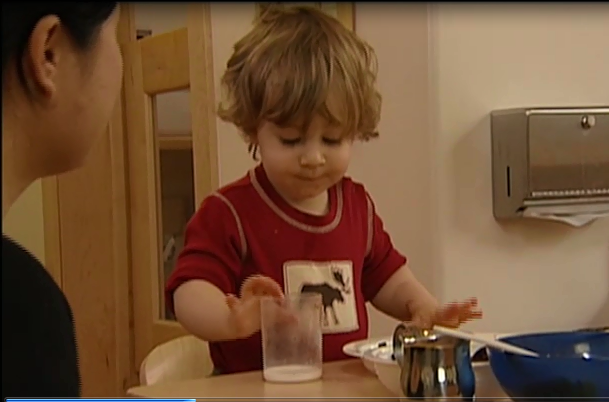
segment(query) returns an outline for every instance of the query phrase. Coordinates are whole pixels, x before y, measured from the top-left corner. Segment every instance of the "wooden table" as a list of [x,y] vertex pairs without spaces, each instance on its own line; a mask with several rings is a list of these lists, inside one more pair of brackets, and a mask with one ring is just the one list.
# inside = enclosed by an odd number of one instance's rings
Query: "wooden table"
[[376,377],[366,370],[360,360],[352,359],[337,362],[327,363],[323,365],[323,378],[317,381],[297,384],[279,384],[264,382],[260,371],[228,375],[224,375],[191,380],[164,383],[153,385],[136,387],[129,390],[128,395],[133,397],[154,398],[212,398],[216,401],[247,397],[253,400],[267,398],[296,398],[300,401],[310,398],[317,400],[325,398],[343,398],[350,401],[355,397],[382,398],[386,400],[394,399],[398,401],[380,382]]

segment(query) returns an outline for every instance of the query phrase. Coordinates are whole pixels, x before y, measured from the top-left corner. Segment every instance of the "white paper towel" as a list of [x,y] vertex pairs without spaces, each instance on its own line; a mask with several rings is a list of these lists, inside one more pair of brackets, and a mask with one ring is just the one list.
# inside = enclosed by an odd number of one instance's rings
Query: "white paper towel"
[[598,203],[596,204],[572,205],[540,206],[534,206],[526,208],[523,213],[523,217],[531,218],[554,221],[560,222],[575,227],[582,227],[600,218],[609,217],[609,203]]

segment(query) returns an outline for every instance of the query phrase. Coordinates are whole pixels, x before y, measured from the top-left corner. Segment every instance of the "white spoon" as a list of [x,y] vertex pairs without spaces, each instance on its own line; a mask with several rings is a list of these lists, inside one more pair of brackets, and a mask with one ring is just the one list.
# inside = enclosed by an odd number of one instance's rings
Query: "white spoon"
[[483,344],[487,346],[507,352],[520,355],[532,357],[539,357],[539,354],[530,350],[512,345],[495,339],[491,339],[474,334],[469,332],[452,329],[436,325],[432,328],[437,333],[461,339],[472,341]]

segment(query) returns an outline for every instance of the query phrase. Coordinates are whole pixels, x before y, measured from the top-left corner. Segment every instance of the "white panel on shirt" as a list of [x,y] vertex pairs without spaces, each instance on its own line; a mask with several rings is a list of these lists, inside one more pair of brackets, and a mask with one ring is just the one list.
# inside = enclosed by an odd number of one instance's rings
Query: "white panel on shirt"
[[285,292],[289,295],[294,295],[305,292],[322,294],[323,315],[322,326],[324,334],[352,332],[359,329],[359,324],[353,286],[353,261],[329,261],[325,262],[309,261],[287,261],[283,267]]

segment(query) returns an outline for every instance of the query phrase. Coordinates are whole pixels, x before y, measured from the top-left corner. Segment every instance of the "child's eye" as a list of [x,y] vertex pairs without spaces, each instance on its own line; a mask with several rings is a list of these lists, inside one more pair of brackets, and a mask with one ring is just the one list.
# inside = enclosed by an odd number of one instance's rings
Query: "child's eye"
[[292,139],[281,138],[280,140],[283,145],[289,146],[293,146],[299,143],[300,142],[300,138],[296,138]]
[[329,145],[339,145],[342,143],[342,139],[340,137],[339,139],[333,138],[324,138],[324,142]]

